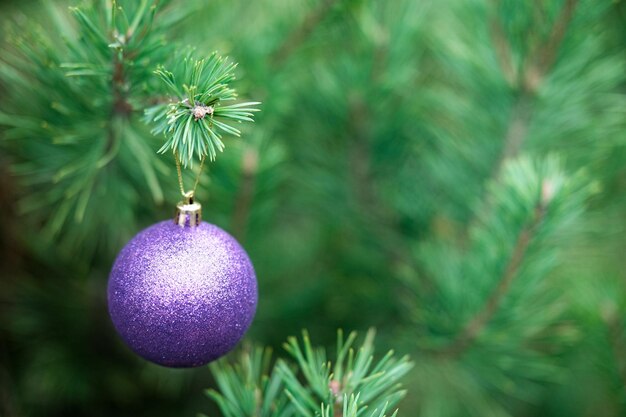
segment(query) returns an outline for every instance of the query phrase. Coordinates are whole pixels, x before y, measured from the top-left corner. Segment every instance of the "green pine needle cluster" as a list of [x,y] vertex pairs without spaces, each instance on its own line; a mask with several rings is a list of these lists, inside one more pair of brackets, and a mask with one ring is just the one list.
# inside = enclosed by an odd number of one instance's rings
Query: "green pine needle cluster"
[[234,71],[237,66],[214,52],[208,59],[194,59],[189,55],[174,62],[179,63],[171,72],[161,66],[155,72],[167,87],[170,93],[175,97],[175,101],[154,106],[146,110],[147,121],[156,123],[152,131],[156,135],[164,133],[167,139],[164,145],[159,149],[159,154],[170,150],[176,153],[185,166],[191,163],[195,154],[200,160],[209,155],[210,161],[216,158],[217,152],[222,152],[224,148],[221,132],[239,137],[241,132],[236,128],[218,119],[230,120],[240,123],[244,121],[252,122],[253,113],[259,110],[253,106],[261,104],[257,102],[236,103],[228,105],[227,102],[235,100],[237,96],[235,90],[228,86],[235,78]]
[[[219,390],[208,390],[207,394],[217,403],[224,417],[297,417],[384,417],[388,411],[396,405],[406,393],[399,382],[413,367],[407,357],[397,358],[391,350],[378,361],[374,362],[374,331],[370,330],[359,348],[353,348],[357,335],[354,331],[345,338],[342,331],[338,331],[335,359],[329,359],[325,349],[312,347],[307,331],[303,333],[302,341],[292,336],[284,346],[294,362],[279,359],[272,365],[271,351],[256,347],[242,353],[237,363],[229,364],[225,359],[210,365]],[[397,410],[391,415],[396,417]]]

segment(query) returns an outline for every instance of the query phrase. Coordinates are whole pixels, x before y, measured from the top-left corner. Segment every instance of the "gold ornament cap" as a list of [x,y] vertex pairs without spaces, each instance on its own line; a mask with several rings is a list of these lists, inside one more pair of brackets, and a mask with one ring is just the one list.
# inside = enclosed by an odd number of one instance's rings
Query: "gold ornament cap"
[[201,204],[195,202],[193,192],[189,192],[184,195],[184,200],[177,204],[174,222],[181,227],[195,227],[199,225],[201,221]]

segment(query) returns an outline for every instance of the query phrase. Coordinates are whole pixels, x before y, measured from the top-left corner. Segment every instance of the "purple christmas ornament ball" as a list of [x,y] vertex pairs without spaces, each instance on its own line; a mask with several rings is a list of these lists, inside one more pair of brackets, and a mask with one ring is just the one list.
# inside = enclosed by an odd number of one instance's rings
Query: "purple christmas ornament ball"
[[257,300],[257,284],[254,270],[248,255],[232,236],[214,225],[204,222],[194,227],[177,225],[170,220],[158,223],[140,232],[122,249],[115,262],[108,282],[108,300],[109,312],[116,330],[131,349],[144,358],[161,365],[172,367],[191,367],[203,365],[229,352],[243,336],[255,315]]

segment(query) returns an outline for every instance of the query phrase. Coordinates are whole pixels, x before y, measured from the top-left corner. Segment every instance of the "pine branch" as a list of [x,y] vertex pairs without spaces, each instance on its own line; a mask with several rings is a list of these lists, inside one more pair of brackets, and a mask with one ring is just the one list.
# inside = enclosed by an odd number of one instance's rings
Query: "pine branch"
[[565,300],[559,287],[550,278],[555,269],[566,258],[560,258],[558,250],[562,235],[580,215],[593,187],[582,173],[565,175],[562,164],[552,156],[541,160],[521,158],[506,163],[501,181],[492,181],[488,188],[493,211],[482,214],[470,233],[469,246],[464,250],[444,241],[421,245],[419,254],[434,278],[435,291],[425,294],[418,293],[414,316],[416,324],[420,325],[419,348],[426,354],[416,365],[421,376],[413,389],[426,399],[420,409],[425,412],[450,399],[450,414],[462,413],[470,406],[475,410],[471,415],[507,415],[508,404],[497,401],[500,396],[530,401],[538,394],[537,383],[557,380],[564,374],[554,357],[574,341],[575,329],[563,325]]
[[[522,72],[518,75],[512,60],[511,51],[511,46],[502,29],[502,24],[498,18],[494,17],[491,24],[492,32],[492,40],[503,75],[510,85],[517,87],[521,85],[512,106],[508,123],[505,129],[502,150],[493,168],[490,179],[500,180],[505,162],[515,158],[519,155],[525,141],[532,121],[535,108],[536,94],[544,79],[554,63],[568,26],[572,18],[577,4],[577,0],[566,0],[559,16],[553,25],[550,35],[547,41],[538,45],[531,53],[523,67]],[[481,210],[488,210],[491,204],[485,195],[481,200]],[[467,224],[466,231],[474,227],[477,218],[473,217]]]
[[342,414],[337,409],[345,395],[359,395],[359,406],[380,410],[396,404],[405,394],[398,383],[399,379],[411,369],[412,365],[405,356],[398,361],[390,350],[377,364],[373,366],[373,348],[374,332],[370,329],[361,348],[355,353],[352,346],[357,334],[351,333],[344,342],[342,331],[338,335],[336,359],[335,363],[327,361],[325,349],[312,349],[308,335],[304,331],[302,348],[296,338],[290,338],[284,347],[297,362],[304,378],[305,386],[289,367],[283,365],[278,368],[285,382],[287,395],[303,416],[312,417],[317,413],[320,402],[333,408],[335,416]]
[[242,132],[226,122],[230,120],[235,122],[252,121],[253,113],[260,110],[254,107],[261,103],[255,102],[248,102],[225,105],[223,103],[237,99],[237,93],[228,85],[235,79],[234,70],[237,65],[229,62],[224,58],[214,53],[206,59],[195,59],[189,54],[182,59],[177,59],[171,72],[161,66],[155,72],[173,96],[173,101],[167,104],[160,104],[146,110],[146,121],[155,123],[153,134],[164,133],[167,140],[158,153],[171,151],[177,154],[184,166],[191,165],[195,154],[199,161],[208,156],[213,161],[218,153],[223,151],[222,133],[230,134],[239,137]]
[[[150,67],[170,52],[159,33],[167,28],[153,22],[160,9],[158,4],[143,0],[128,17],[116,2],[102,2],[70,9],[76,26],[59,14],[58,26],[45,32],[29,22],[33,30],[25,33],[20,31],[11,36],[0,66],[0,80],[7,90],[0,114],[0,124],[5,125],[14,141],[5,145],[20,164],[15,164],[20,183],[30,191],[20,199],[20,210],[30,213],[33,219],[41,219],[41,237],[59,241],[61,247],[88,255],[101,243],[117,248],[129,227],[126,207],[132,206],[124,185],[119,186],[114,182],[121,176],[132,180],[136,189],[151,191],[153,199],[158,202],[163,198],[156,172],[160,169],[159,161],[145,152],[148,145],[143,138],[138,141],[123,141],[121,137],[129,135],[135,121],[132,109],[143,97],[143,90],[137,87],[143,83]],[[122,211],[103,209],[110,204],[112,194],[119,197],[116,207],[124,207]],[[104,199],[98,191],[110,187],[115,191]],[[133,150],[133,156],[120,155],[119,151],[127,146]],[[140,60],[143,65],[129,65],[129,60]],[[61,41],[55,34],[65,32],[67,37]],[[122,220],[127,227],[115,227]],[[140,175],[136,175],[137,164],[141,167]],[[70,227],[79,222],[82,227]],[[170,13],[174,20],[178,13]]]
[[535,94],[556,60],[559,50],[578,4],[578,0],[566,0],[558,17],[553,26],[550,34],[546,42],[536,46],[536,50],[531,53],[531,58],[527,61],[526,66],[523,72],[523,89],[531,94]]
[[[441,352],[444,356],[457,357],[467,350],[475,341],[483,329],[493,317],[499,309],[522,265],[529,246],[533,239],[535,234],[545,215],[548,201],[545,197],[536,205],[533,216],[530,222],[520,233],[509,260],[496,286],[486,301],[483,307],[464,327],[449,346],[448,346]],[[544,182],[543,189],[546,190],[552,186]]]
[[312,347],[307,332],[303,333],[302,344],[297,338],[290,338],[284,347],[294,360],[295,364],[279,359],[270,370],[271,359],[269,353],[258,348],[242,353],[238,362],[232,366],[223,360],[209,366],[218,384],[219,391],[209,390],[208,395],[215,400],[225,417],[312,417],[321,415],[327,417],[384,417],[386,410],[395,405],[405,394],[398,381],[413,367],[407,358],[395,359],[393,352],[389,352],[375,364],[373,358],[374,331],[369,331],[362,345],[356,352],[352,347],[356,339],[356,333],[352,333],[344,340],[343,333],[339,330],[335,360],[328,361],[325,349]]
[[502,168],[505,161],[515,158],[519,153],[526,138],[532,119],[534,107],[534,98],[523,92],[515,102],[511,110],[511,116],[508,123],[504,137],[504,146],[500,157],[495,167],[493,178],[498,178],[501,174]]
[[[120,147],[121,136],[115,119],[128,119],[134,110],[132,105],[128,100],[128,80],[125,73],[124,65],[126,58],[125,43],[130,40],[135,31],[128,29],[126,38],[122,39],[117,34],[113,33],[110,35],[115,37],[117,44],[118,52],[113,54],[112,63],[112,73],[111,90],[112,102],[110,118],[107,124],[107,141],[105,147],[105,157],[99,165],[101,169],[113,160]],[[159,186],[154,189],[155,201],[158,205],[163,199],[163,194]],[[135,29],[141,15],[137,14]],[[144,11],[147,2],[143,0]],[[75,9],[75,13],[80,13],[80,11]]]
[[[570,178],[565,177],[558,161],[552,158],[533,163],[523,158],[507,163],[502,182],[491,182],[489,197],[493,204],[493,212],[483,213],[478,224],[472,229],[470,250],[464,254],[464,260],[455,267],[454,255],[449,256],[453,265],[452,270],[464,277],[439,277],[439,291],[450,312],[450,323],[455,327],[460,320],[465,323],[456,333],[451,341],[434,349],[438,356],[456,358],[469,350],[489,327],[493,330],[499,328],[504,329],[498,313],[516,308],[523,308],[525,299],[519,297],[520,291],[528,298],[549,270],[545,260],[555,258],[546,243],[547,239],[578,215],[585,200],[594,189],[578,173]],[[531,313],[537,315],[533,324],[530,311],[525,318],[529,326],[537,330],[552,324],[549,314],[541,315],[538,310]],[[468,292],[463,282],[472,282],[472,291]],[[523,277],[524,282],[515,286],[515,282]],[[515,341],[516,334],[512,331],[510,338]]]
[[[543,80],[555,61],[561,44],[576,7],[577,0],[566,0],[559,17],[554,24],[550,35],[547,41],[537,46],[528,59],[521,74],[522,82],[522,90],[511,111],[511,117],[505,133],[503,150],[494,170],[494,177],[497,178],[500,174],[505,160],[517,157],[526,137],[533,114],[535,95]],[[500,60],[503,72],[509,80],[513,75],[510,57],[502,56]],[[506,50],[510,49],[503,34],[499,34],[495,37],[496,51],[502,49]],[[494,23],[495,27],[500,27],[500,23]],[[500,52],[500,56],[508,52]]]

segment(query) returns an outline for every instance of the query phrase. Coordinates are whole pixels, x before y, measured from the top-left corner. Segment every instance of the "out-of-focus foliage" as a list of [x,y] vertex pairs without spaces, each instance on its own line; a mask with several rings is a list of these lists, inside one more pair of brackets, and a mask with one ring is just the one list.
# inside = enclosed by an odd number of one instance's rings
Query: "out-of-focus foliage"
[[[209,56],[215,50],[239,63],[235,85],[243,98],[264,102],[254,124],[242,125],[243,137],[224,136],[225,149],[200,179],[197,196],[204,205],[204,218],[232,232],[249,251],[259,278],[261,304],[249,338],[274,347],[306,327],[323,344],[333,345],[336,328],[378,328],[378,345],[412,355],[415,366],[406,376],[408,395],[399,405],[399,416],[619,416],[626,413],[626,166],[626,7],[623,1],[597,0],[392,0],[271,0],[216,2],[172,0],[160,3],[153,15],[148,1],[126,1],[124,15],[68,10],[66,1],[1,4],[0,105],[0,299],[0,414],[10,416],[75,416],[193,415],[199,410],[219,416],[199,393],[214,383],[226,399],[224,377],[240,375],[225,365],[214,365],[215,382],[206,370],[173,371],[146,364],[121,345],[108,321],[104,296],[108,270],[121,244],[143,227],[169,216],[178,194],[173,157],[156,153],[166,142],[142,121],[145,110],[163,101],[153,93],[163,90],[154,69],[169,63],[179,45],[192,44],[195,57]],[[362,394],[344,392],[345,410],[308,402],[307,412],[322,415],[370,415],[374,410],[361,408]],[[263,380],[261,366],[272,369],[260,351],[242,356],[240,370],[256,363],[252,384]],[[131,28],[134,34],[120,57],[119,36]],[[118,33],[89,30],[90,22],[97,28],[115,23]],[[116,78],[116,62],[124,61],[124,80]],[[296,406],[285,401],[277,410]]]

